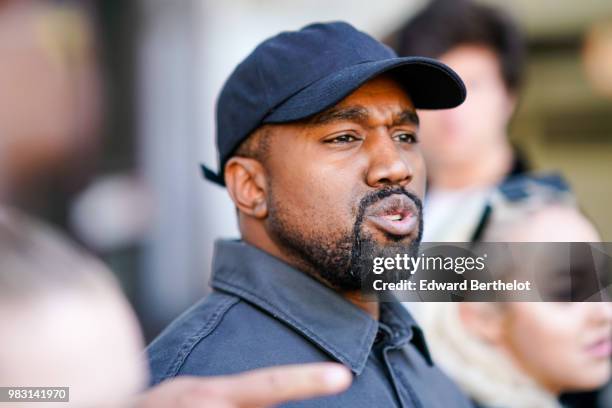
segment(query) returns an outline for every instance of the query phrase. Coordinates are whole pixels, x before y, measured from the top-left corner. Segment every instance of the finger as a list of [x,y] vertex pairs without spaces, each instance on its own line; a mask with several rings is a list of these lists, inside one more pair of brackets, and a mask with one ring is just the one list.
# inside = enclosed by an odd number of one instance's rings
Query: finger
[[223,397],[240,407],[253,406],[268,406],[294,400],[299,400],[339,393],[348,388],[352,381],[352,377],[350,371],[342,365],[333,363],[313,363],[309,364],[284,366],[260,369],[232,376],[219,377],[206,379],[208,389],[215,388],[215,395]]

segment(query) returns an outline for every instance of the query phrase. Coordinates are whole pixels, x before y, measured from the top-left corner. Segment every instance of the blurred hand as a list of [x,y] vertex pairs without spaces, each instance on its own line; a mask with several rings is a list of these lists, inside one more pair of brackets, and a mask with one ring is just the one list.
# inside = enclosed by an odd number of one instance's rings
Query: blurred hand
[[177,377],[162,383],[144,393],[139,399],[136,408],[231,408],[268,407],[294,400],[299,400],[339,393],[348,388],[352,380],[350,371],[341,365],[333,363],[314,363],[301,365],[292,365],[260,369],[230,376],[208,377]]

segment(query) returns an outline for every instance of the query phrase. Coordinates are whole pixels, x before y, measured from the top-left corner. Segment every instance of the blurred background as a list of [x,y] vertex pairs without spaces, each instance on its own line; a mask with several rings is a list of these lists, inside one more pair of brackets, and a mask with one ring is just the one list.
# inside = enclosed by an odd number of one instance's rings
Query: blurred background
[[[238,237],[233,206],[224,190],[202,180],[198,163],[216,167],[216,152],[214,148],[214,102],[223,82],[237,63],[263,39],[282,30],[296,29],[312,21],[345,20],[383,40],[428,2],[421,0],[348,1],[210,0],[151,0],[9,1],[0,1],[0,83],[4,92],[0,101],[0,199],[54,224],[106,261],[119,277],[140,318],[149,341],[170,321],[206,293],[214,239],[221,237]],[[528,41],[528,78],[511,130],[512,138],[537,170],[559,170],[571,184],[583,209],[599,228],[605,241],[612,241],[612,107],[612,2],[604,0],[517,0],[511,1],[487,0],[508,10],[522,25]]]

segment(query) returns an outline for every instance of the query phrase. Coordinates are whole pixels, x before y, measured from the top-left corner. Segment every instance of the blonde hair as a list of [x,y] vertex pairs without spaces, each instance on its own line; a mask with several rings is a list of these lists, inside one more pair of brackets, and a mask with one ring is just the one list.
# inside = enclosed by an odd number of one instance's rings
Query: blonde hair
[[425,332],[427,340],[435,362],[474,400],[488,407],[519,408],[559,408],[560,406],[556,396],[546,391],[516,366],[509,356],[468,330],[463,323],[459,311],[460,303],[430,303],[419,305],[417,317]]
[[[533,379],[516,365],[509,355],[472,332],[464,324],[460,315],[460,303],[426,303],[416,307],[416,315],[424,330],[435,361],[478,403],[492,407],[515,408],[560,408],[558,397],[543,388]],[[492,242],[505,242],[512,241],[509,233],[520,225],[529,225],[538,217],[552,210],[569,212],[577,214],[583,223],[588,223],[579,212],[574,199],[570,193],[535,183],[528,183],[527,188],[530,193],[526,198],[513,202],[496,190],[491,200],[494,211],[482,240]],[[551,236],[550,241],[557,241]]]

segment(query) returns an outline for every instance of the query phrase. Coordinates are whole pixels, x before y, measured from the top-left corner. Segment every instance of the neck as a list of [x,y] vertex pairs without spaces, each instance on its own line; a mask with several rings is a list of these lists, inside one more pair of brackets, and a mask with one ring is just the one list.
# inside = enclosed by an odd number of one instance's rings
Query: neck
[[358,291],[342,292],[342,296],[347,300],[362,310],[375,320],[379,320],[380,312],[379,302],[367,301],[363,300],[361,295]]
[[510,171],[512,166],[513,156],[512,150],[508,142],[504,143],[494,147],[485,152],[479,153],[477,159],[471,158],[468,160],[433,166],[429,168],[430,181],[433,188],[448,189],[458,189],[488,187],[500,183]]

